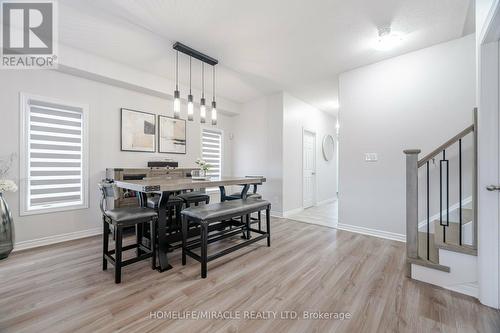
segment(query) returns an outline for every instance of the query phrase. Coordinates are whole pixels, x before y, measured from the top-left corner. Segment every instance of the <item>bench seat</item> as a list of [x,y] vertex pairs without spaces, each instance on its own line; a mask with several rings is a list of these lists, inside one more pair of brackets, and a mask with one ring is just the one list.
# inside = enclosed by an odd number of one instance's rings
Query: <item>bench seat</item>
[[[267,201],[253,198],[242,199],[229,201],[184,209],[182,212],[182,234],[183,238],[182,247],[182,264],[186,265],[186,256],[189,256],[201,263],[201,277],[206,279],[207,273],[207,263],[222,256],[230,253],[263,239],[267,239],[267,245],[270,246],[270,212],[271,204]],[[211,255],[208,255],[208,244],[222,239],[234,236],[242,231],[246,232],[245,241]],[[209,236],[208,232],[210,224],[233,219],[241,217],[243,225],[237,230],[225,230]],[[264,231],[251,228],[250,221],[250,214],[263,211],[261,210],[266,210],[266,230]],[[199,241],[187,241],[188,227],[191,222],[200,226],[200,237]],[[200,256],[191,250],[196,249],[194,248],[200,248]],[[260,235],[251,239],[251,231]]]
[[228,201],[201,206],[187,208],[182,211],[182,214],[191,220],[192,219],[209,222],[214,221],[220,221],[227,218],[243,216],[253,212],[264,210],[271,204],[268,201],[259,199],[249,198],[245,200],[240,199],[236,200]]

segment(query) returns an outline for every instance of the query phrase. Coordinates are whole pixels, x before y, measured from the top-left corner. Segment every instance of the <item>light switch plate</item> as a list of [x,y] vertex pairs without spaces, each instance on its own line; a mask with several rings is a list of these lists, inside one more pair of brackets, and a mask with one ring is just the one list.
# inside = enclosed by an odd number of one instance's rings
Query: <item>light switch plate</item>
[[365,161],[368,162],[374,162],[378,161],[378,154],[376,153],[365,153]]

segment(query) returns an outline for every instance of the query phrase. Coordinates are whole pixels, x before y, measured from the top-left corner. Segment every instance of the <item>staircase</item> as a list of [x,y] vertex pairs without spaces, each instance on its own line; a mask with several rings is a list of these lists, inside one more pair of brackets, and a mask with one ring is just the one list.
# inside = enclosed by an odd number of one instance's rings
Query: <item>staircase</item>
[[[408,275],[410,278],[433,284],[471,296],[478,297],[477,276],[477,134],[477,110],[474,109],[474,123],[423,158],[419,159],[420,149],[405,150],[406,160],[406,235]],[[470,149],[463,149],[469,143]]]

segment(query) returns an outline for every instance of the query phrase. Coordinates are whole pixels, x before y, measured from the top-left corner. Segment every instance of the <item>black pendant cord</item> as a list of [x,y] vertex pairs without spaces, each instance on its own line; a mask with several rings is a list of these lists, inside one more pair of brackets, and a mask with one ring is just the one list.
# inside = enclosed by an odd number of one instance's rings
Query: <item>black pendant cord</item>
[[178,51],[176,51],[176,90],[178,90]]
[[215,102],[216,89],[215,82],[215,66],[213,66],[213,102]]
[[205,86],[204,75],[204,63],[202,63],[202,98],[204,98],[204,90]]
[[192,88],[191,90],[192,84],[192,57],[190,56],[189,74],[189,95],[193,94],[192,93]]

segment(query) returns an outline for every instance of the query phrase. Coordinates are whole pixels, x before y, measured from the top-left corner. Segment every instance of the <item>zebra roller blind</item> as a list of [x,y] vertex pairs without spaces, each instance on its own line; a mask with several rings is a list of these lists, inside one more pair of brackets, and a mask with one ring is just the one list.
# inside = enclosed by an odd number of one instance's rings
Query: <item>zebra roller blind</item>
[[206,129],[202,129],[202,159],[206,161],[210,165],[210,169],[208,170],[207,175],[214,178],[220,178],[222,174],[222,134],[219,130]]
[[25,132],[24,171],[26,176],[25,187],[26,213],[48,210],[60,210],[80,207],[86,205],[85,154],[85,128],[84,109],[79,107],[50,103],[40,100],[27,98],[25,108]]

